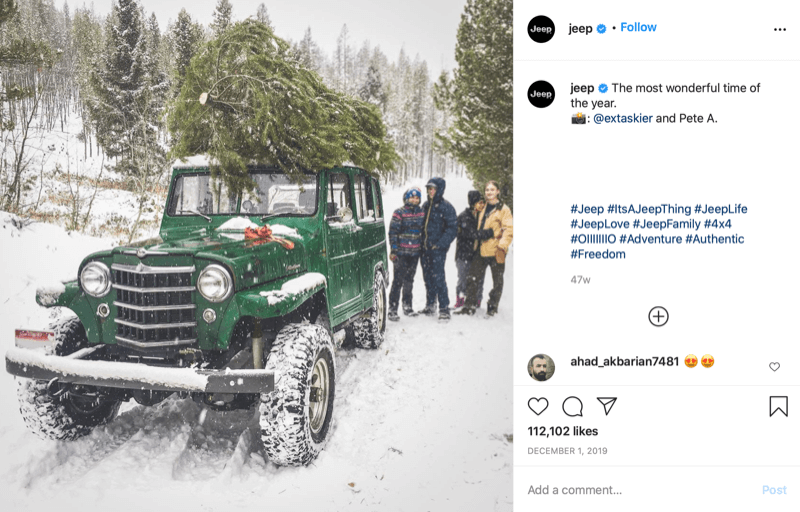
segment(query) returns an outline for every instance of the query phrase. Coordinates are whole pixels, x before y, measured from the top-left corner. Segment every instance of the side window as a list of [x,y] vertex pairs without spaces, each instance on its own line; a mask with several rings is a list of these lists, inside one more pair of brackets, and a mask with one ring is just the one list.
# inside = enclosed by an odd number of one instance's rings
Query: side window
[[347,207],[353,210],[353,205],[350,190],[349,178],[346,174],[340,173],[331,173],[329,176],[329,183],[327,193],[327,206],[326,217],[331,217],[336,216],[337,211],[343,207]]
[[374,221],[376,217],[371,182],[366,176],[358,175],[355,179],[355,191],[358,210],[358,219],[365,221]]
[[381,191],[380,184],[377,179],[373,178],[371,181],[372,185],[374,201],[376,213],[377,218],[380,219],[384,217],[382,206],[381,196],[382,192]]

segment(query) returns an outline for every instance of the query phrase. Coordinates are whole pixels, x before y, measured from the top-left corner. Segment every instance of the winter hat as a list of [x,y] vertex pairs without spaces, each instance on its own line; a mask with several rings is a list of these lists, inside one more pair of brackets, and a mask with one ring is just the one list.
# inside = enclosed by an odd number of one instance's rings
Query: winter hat
[[476,203],[484,199],[483,198],[482,194],[478,191],[476,190],[472,190],[468,192],[468,204],[470,208],[473,208]]
[[404,203],[408,203],[409,199],[412,197],[416,197],[420,199],[421,201],[422,193],[421,195],[421,190],[417,187],[411,187],[404,193],[403,198]]

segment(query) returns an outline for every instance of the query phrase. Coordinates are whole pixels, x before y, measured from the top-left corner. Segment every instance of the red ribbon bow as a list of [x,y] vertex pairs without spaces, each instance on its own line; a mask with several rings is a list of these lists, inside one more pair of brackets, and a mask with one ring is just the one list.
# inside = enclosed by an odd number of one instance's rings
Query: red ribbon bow
[[290,250],[294,248],[294,242],[280,237],[273,237],[271,227],[267,224],[255,229],[248,227],[246,227],[244,231],[245,239],[259,240],[259,243],[276,242],[280,244],[285,248]]

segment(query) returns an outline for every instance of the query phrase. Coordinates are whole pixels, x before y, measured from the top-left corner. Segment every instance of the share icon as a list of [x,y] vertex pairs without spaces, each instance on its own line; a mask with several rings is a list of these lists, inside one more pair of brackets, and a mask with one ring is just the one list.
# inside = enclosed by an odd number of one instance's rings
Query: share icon
[[597,397],[597,400],[602,404],[605,411],[606,416],[608,415],[616,402],[617,397]]

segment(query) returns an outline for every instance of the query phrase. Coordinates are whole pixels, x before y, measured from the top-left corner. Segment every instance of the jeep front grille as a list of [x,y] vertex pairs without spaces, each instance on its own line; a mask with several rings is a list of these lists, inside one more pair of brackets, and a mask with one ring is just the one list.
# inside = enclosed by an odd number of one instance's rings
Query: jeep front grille
[[116,292],[114,304],[117,308],[117,316],[114,320],[117,326],[116,339],[118,344],[135,348],[163,347],[187,345],[195,343],[197,339],[197,324],[195,318],[195,305],[192,300],[192,294],[195,289],[191,284],[194,267],[153,267],[140,264],[135,266],[118,264],[112,264],[112,285]]

